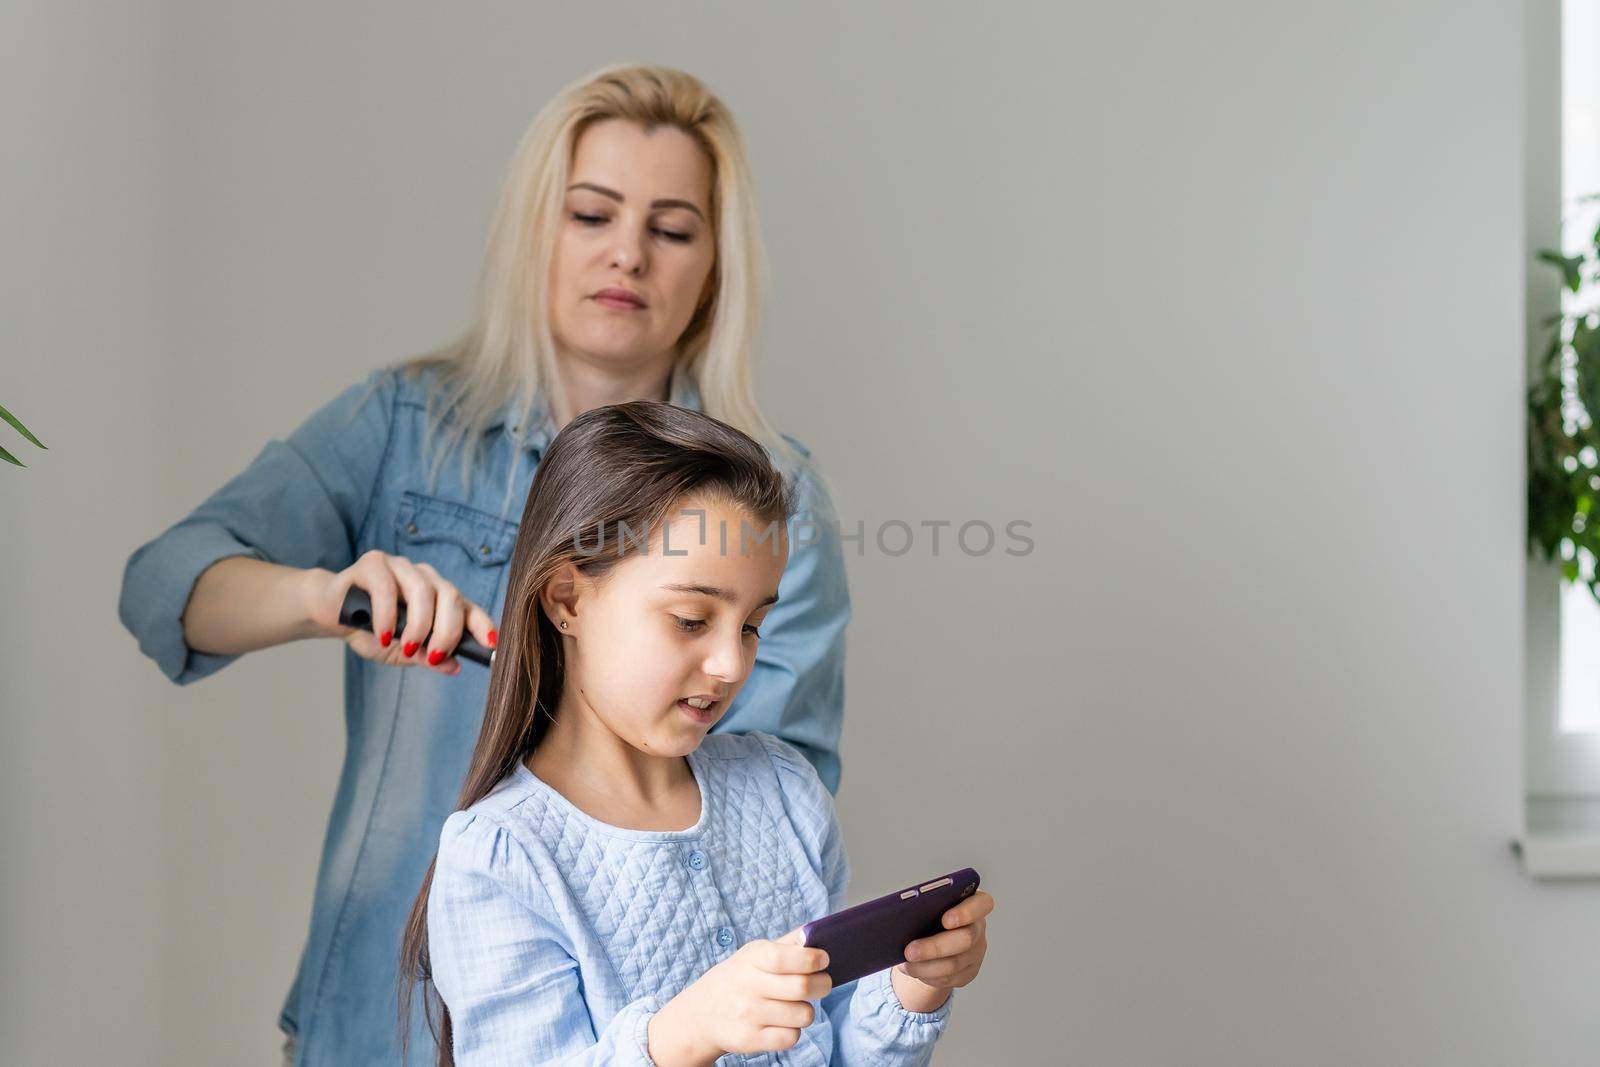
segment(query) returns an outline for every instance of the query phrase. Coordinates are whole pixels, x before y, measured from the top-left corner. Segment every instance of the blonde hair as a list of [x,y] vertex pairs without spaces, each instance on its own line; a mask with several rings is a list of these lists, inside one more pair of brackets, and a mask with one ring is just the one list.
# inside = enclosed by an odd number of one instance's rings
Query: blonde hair
[[[618,64],[604,67],[562,89],[535,117],[516,148],[490,228],[473,324],[460,340],[402,365],[408,375],[436,367],[441,373],[429,397],[424,452],[433,439],[439,446],[430,470],[430,483],[450,450],[461,444],[462,479],[469,482],[479,454],[479,439],[511,398],[522,416],[516,420],[519,436],[532,429],[526,416],[541,395],[553,416],[560,388],[548,307],[550,268],[575,146],[589,125],[607,119],[626,119],[651,127],[666,125],[681,129],[703,147],[713,166],[710,214],[716,242],[711,298],[698,309],[676,344],[678,364],[696,379],[705,412],[756,439],[787,470],[803,463],[799,453],[767,421],[755,403],[751,372],[767,275],[751,172],[742,135],[728,109],[702,82],[685,72],[654,65]],[[510,494],[517,470],[512,463],[506,490]]]

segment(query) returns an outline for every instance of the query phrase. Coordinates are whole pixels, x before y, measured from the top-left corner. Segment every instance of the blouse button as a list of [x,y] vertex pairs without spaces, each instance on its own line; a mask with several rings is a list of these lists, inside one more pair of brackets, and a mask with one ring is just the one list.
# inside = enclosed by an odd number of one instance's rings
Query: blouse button
[[689,867],[696,871],[700,871],[704,869],[706,865],[706,859],[704,853],[696,848],[689,854],[687,862]]
[[734,939],[732,931],[725,927],[718,930],[716,936],[717,943],[723,947],[727,947],[731,945]]
[[406,524],[406,531],[411,534],[415,534],[419,531],[417,526],[414,522]]
[[490,546],[485,544],[480,546],[480,554],[486,556],[490,554]]

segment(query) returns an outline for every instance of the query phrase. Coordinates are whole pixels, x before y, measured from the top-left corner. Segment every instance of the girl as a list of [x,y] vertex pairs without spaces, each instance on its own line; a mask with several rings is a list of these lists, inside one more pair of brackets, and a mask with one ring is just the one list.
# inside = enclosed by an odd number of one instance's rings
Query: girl
[[734,1063],[893,1065],[926,1063],[948,1017],[950,989],[970,983],[983,961],[991,896],[981,891],[944,914],[945,932],[910,945],[907,963],[831,990],[823,952],[800,946],[797,926],[841,907],[849,871],[829,791],[800,752],[768,733],[707,735],[748,677],[789,550],[791,490],[755,440],[703,414],[645,400],[596,409],[573,420],[554,441],[529,496],[512,558],[502,631],[483,723],[457,810],[443,824],[437,856],[413,908],[402,950],[401,1032],[419,980],[441,1065],[537,1064],[702,1067],[731,1052]]

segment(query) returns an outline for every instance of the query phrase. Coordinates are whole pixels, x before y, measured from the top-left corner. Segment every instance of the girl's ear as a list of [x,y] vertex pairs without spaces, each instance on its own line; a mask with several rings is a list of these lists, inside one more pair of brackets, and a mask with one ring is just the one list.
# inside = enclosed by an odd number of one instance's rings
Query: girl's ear
[[541,608],[556,629],[567,634],[573,633],[576,625],[578,601],[582,577],[576,566],[569,562],[563,566],[547,584],[540,594]]

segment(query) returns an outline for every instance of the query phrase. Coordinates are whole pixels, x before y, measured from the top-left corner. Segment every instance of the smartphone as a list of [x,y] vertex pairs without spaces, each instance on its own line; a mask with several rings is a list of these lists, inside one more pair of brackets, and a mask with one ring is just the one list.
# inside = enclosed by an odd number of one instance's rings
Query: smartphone
[[863,976],[904,962],[904,951],[911,942],[943,931],[941,915],[977,890],[980,880],[977,870],[966,868],[871,900],[805,924],[802,928],[802,944],[823,949],[829,955],[828,973],[835,988]]

